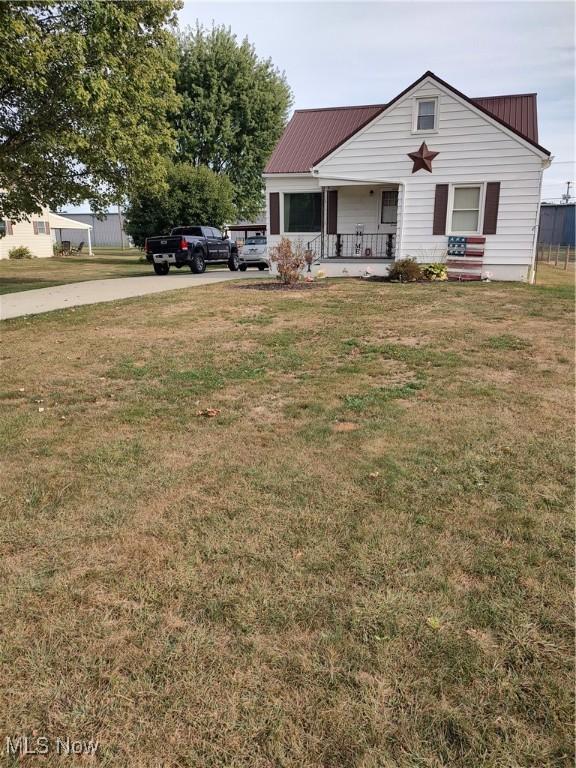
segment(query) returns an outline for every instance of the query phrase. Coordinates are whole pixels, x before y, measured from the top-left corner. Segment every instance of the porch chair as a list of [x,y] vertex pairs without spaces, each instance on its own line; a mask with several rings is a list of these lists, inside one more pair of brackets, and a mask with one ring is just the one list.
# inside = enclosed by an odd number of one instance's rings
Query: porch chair
[[75,255],[79,255],[82,253],[84,246],[84,241],[81,241],[78,245],[77,247],[72,249],[72,253]]

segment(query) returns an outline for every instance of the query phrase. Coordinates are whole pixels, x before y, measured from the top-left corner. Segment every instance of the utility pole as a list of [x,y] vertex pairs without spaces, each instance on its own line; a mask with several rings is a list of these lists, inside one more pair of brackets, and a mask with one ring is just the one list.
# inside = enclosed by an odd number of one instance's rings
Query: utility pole
[[124,236],[123,223],[121,207],[119,203],[118,204],[118,210],[119,224],[120,230],[121,246],[123,252],[125,248],[124,240]]
[[562,199],[565,204],[569,203],[571,198],[570,189],[572,183],[571,181],[567,181],[566,183],[567,187],[566,192],[562,197]]

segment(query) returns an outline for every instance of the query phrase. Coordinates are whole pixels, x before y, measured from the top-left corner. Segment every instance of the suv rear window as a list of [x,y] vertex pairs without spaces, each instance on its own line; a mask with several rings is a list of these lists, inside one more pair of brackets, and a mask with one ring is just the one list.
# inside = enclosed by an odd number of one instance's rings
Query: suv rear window
[[177,227],[171,230],[171,235],[176,235],[193,236],[202,237],[202,228],[197,226],[198,227]]
[[259,237],[248,237],[245,242],[246,245],[265,245],[266,243],[266,237],[261,236]]

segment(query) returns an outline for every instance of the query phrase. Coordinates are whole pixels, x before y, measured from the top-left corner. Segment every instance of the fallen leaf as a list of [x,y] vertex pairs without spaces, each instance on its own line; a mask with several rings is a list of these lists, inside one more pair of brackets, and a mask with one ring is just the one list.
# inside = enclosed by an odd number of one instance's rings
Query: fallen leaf
[[43,407],[39,407],[38,410],[39,413],[44,412],[45,409]]
[[426,623],[431,629],[438,630],[441,628],[441,623],[439,618],[435,616],[431,616],[426,619]]
[[196,415],[206,417],[215,417],[219,415],[222,409],[214,408],[207,408],[197,411]]
[[375,478],[379,477],[380,473],[377,471],[370,473],[369,476],[371,478]]

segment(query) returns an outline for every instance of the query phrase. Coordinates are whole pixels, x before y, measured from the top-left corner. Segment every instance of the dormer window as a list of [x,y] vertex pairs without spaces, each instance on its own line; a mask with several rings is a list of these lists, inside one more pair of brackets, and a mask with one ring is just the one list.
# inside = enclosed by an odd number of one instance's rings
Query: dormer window
[[418,132],[436,131],[437,127],[437,98],[427,98],[425,99],[417,99],[416,102],[414,131]]

